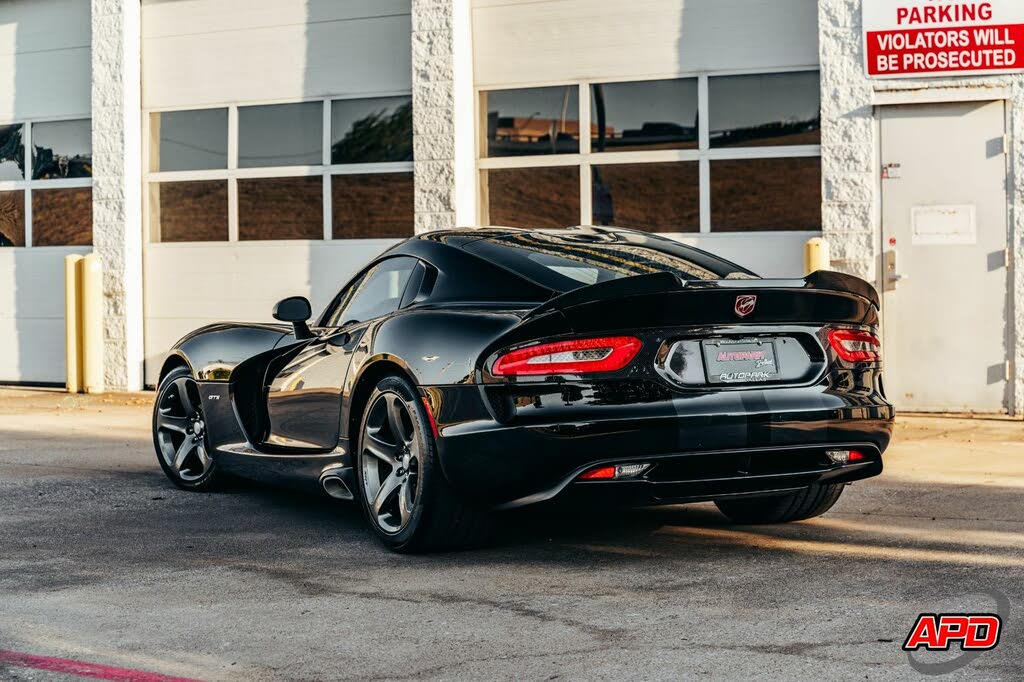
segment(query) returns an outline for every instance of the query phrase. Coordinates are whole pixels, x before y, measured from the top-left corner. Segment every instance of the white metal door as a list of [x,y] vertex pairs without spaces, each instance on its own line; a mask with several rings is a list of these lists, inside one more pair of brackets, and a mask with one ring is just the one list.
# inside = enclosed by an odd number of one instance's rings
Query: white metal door
[[885,379],[888,397],[900,409],[915,411],[1005,412],[1007,403],[1007,183],[1004,103],[999,101],[881,107],[880,112],[881,161],[883,318]]

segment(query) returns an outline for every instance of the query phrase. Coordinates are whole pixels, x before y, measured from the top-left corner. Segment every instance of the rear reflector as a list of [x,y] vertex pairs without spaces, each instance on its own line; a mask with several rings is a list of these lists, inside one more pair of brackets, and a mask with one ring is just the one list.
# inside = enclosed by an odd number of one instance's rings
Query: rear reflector
[[877,362],[881,360],[880,349],[880,342],[876,336],[867,332],[845,329],[833,329],[828,332],[829,344],[839,357],[848,362]]
[[638,464],[623,464],[611,466],[603,466],[594,468],[587,471],[579,476],[579,480],[603,480],[635,478],[645,472],[652,465],[645,463]]
[[528,346],[509,352],[499,357],[493,365],[492,373],[497,376],[574,374],[617,371],[628,365],[638,353],[642,345],[641,341],[634,337],[621,336],[569,340]]
[[829,450],[825,453],[834,464],[846,464],[866,461],[867,458],[865,454],[856,450]]

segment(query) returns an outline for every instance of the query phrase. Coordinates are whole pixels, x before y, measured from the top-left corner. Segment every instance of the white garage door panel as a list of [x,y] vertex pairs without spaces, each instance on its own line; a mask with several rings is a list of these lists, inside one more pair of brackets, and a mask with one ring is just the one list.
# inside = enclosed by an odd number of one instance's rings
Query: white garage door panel
[[818,64],[817,7],[815,0],[572,0],[546,0],[522,2],[503,0],[475,0],[473,13],[475,81],[479,86],[595,78],[671,75],[676,73],[812,66]]
[[[386,93],[411,89],[411,48],[410,44],[411,22],[406,1],[404,13],[385,14],[395,3],[386,3],[375,16],[335,19],[337,12],[325,14],[324,20],[297,10],[294,3],[283,3],[277,11],[263,6],[260,25],[242,29],[208,30],[193,14],[182,13],[176,21],[188,21],[190,33],[152,36],[143,40],[143,107],[158,108],[237,102],[300,99],[336,94]],[[150,24],[162,26],[152,11],[166,12],[164,3],[144,6],[143,18],[144,32]],[[213,12],[210,0],[191,3],[196,11]],[[234,6],[239,14],[249,13],[249,8],[239,9],[239,3],[220,3],[220,13],[224,5]],[[202,33],[195,30],[197,26],[204,26]]]
[[300,24],[410,14],[410,0],[292,0],[246,0],[233,2],[222,0],[143,0],[142,38],[151,38],[223,31],[238,31],[287,24]]
[[[147,286],[145,292],[145,382],[155,384],[166,351],[174,342],[193,329],[210,323],[224,321],[272,322],[271,311],[275,302],[289,295],[303,295],[310,298],[315,314],[319,314],[344,283],[372,258],[394,244],[398,240],[341,240],[322,242],[263,242],[224,244],[163,244],[147,246],[144,251]],[[202,286],[190,286],[189,282],[201,282]]]
[[90,109],[90,44],[91,36],[89,0],[20,0],[0,2],[0,123],[29,118],[89,116]]
[[91,34],[90,17],[90,0],[4,0],[0,5],[0,35],[7,37],[6,30],[16,26],[16,41],[0,40],[0,54],[60,49],[71,47],[89,47]]
[[90,250],[84,247],[46,248],[33,249],[15,248],[0,249],[0,381],[64,383],[64,257],[72,253],[86,253]]
[[763,277],[776,278],[802,277],[804,273],[803,253],[804,243],[812,237],[821,237],[821,232],[793,232],[787,233],[758,234],[753,233],[694,235],[671,235],[681,242],[704,250],[740,265]]

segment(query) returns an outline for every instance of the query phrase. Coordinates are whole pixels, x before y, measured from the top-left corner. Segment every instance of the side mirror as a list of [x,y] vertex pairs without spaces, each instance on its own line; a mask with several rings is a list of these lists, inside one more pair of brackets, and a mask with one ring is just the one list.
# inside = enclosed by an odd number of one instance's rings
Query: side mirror
[[304,297],[298,295],[280,300],[274,307],[272,314],[276,320],[292,323],[296,339],[306,339],[314,337],[307,323],[312,315],[311,303]]

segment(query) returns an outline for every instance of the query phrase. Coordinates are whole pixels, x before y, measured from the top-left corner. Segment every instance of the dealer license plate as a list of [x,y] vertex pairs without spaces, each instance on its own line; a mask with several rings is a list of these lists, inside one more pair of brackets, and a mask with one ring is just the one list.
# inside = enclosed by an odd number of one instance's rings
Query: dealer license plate
[[706,370],[709,383],[717,384],[732,383],[758,383],[776,380],[779,375],[774,343],[770,341],[753,342],[739,341],[703,341],[702,346]]

